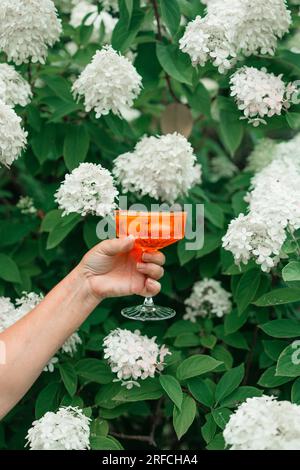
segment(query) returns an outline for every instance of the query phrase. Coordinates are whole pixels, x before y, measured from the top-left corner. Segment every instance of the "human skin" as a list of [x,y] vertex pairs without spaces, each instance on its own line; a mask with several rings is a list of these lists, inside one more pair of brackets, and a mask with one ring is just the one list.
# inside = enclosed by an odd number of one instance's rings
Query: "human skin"
[[48,294],[37,307],[13,325],[0,334],[1,350],[5,350],[6,355],[4,364],[0,364],[0,419],[7,414],[24,395],[38,377],[45,366],[72,333],[76,331],[98,304],[108,297],[115,297],[135,294],[146,297],[156,296],[160,290],[160,285],[158,281],[163,275],[163,266],[165,259],[163,253],[143,253],[142,263],[138,263],[130,253],[134,243],[134,239],[129,237],[124,239],[107,240],[99,244],[87,253],[77,267],[55,287]]

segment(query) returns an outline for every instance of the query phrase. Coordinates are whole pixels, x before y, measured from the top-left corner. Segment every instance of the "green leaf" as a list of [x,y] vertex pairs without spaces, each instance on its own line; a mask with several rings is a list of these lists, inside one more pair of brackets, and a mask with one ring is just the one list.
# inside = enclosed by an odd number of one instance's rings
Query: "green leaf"
[[176,337],[174,344],[174,346],[178,348],[187,347],[193,347],[198,346],[201,344],[201,340],[199,336],[193,333],[182,333]]
[[292,288],[279,288],[281,289],[276,289],[269,292],[263,295],[253,303],[257,306],[264,307],[269,306],[285,304],[297,302],[300,302],[300,289]]
[[185,83],[192,86],[192,78],[193,72],[190,60],[187,54],[182,53],[177,46],[173,45],[168,45],[168,46],[158,43],[156,47],[157,55],[158,60],[164,70],[168,74],[173,78],[181,83]]
[[0,253],[0,278],[8,282],[17,283],[21,283],[20,271],[17,265],[13,259],[7,255],[2,253]]
[[47,213],[42,221],[40,230],[43,232],[51,232],[51,231],[61,220],[62,211],[57,209],[55,209]]
[[175,337],[181,334],[188,333],[196,333],[200,331],[200,326],[195,323],[185,320],[180,320],[173,323],[172,324],[167,330],[164,336],[164,338],[170,338]]
[[188,388],[191,393],[196,400],[209,408],[213,406],[214,402],[214,395],[211,389],[205,380],[197,377],[188,380]]
[[65,101],[70,101],[74,103],[74,100],[71,91],[71,83],[67,80],[61,76],[57,75],[44,75],[44,73],[41,77],[42,79],[53,92],[60,98]]
[[213,370],[217,367],[222,363],[209,356],[205,355],[198,354],[188,358],[183,361],[179,366],[177,370],[177,378],[181,381],[194,377],[204,374]]
[[292,338],[300,336],[300,324],[298,321],[286,319],[277,319],[279,320],[274,320],[259,326],[263,331],[270,336],[277,338]]
[[162,389],[159,383],[156,379],[147,379],[140,382],[140,387],[134,387],[131,389],[126,389],[124,386],[122,389],[113,399],[114,401],[121,402],[135,402],[147,400],[156,400],[160,398],[163,394]]
[[291,391],[291,399],[292,403],[296,403],[296,404],[300,405],[300,378],[296,379],[292,386]]
[[242,314],[255,297],[260,284],[261,276],[261,270],[257,269],[253,269],[243,274],[238,284],[237,289],[235,294],[235,298],[237,305],[239,314]]
[[205,416],[206,423],[202,426],[201,431],[202,435],[204,439],[207,444],[212,440],[215,435],[217,428],[216,422],[215,421],[211,413],[210,413],[206,415]]
[[120,18],[113,31],[111,42],[113,48],[123,53],[130,47],[136,36],[144,20],[145,15],[143,11],[139,8],[133,8],[131,15],[124,0],[120,0]]
[[243,126],[240,120],[237,119],[236,113],[231,113],[225,110],[220,110],[220,132],[222,141],[225,147],[229,152],[232,157],[240,145],[242,141],[244,130]]
[[42,389],[37,397],[35,404],[35,415],[36,419],[41,418],[46,412],[51,411],[56,411],[59,405],[60,392],[61,388],[60,383],[56,382],[53,382],[48,384],[45,388]]
[[262,341],[264,348],[264,350],[269,357],[274,361],[277,361],[280,355],[283,350],[287,345],[287,342],[284,340],[266,340]]
[[299,113],[290,112],[286,113],[286,119],[288,124],[292,129],[297,130],[300,128],[300,113]]
[[160,0],[161,12],[162,18],[172,36],[175,36],[179,28],[180,23],[181,15],[179,7],[177,0]]
[[241,365],[226,372],[219,381],[217,385],[215,395],[216,403],[218,403],[226,397],[235,390],[239,386],[243,379],[245,371],[243,363]]
[[223,408],[213,409],[212,411],[212,415],[218,427],[220,427],[223,431],[225,428],[225,427],[229,420],[230,416],[232,413],[232,411],[230,409],[221,407]]
[[62,217],[59,223],[53,228],[49,234],[46,247],[48,250],[54,248],[58,245],[65,239],[81,220],[80,216],[77,214],[70,214],[70,216]]
[[183,266],[192,260],[196,255],[196,251],[190,250],[186,250],[186,242],[183,240],[181,240],[177,245],[177,252],[180,264],[180,266]]
[[90,442],[92,451],[93,450],[123,450],[123,448],[121,444],[114,438],[109,436],[105,437],[106,436],[98,436],[94,437],[91,437]]
[[223,407],[235,407],[239,404],[245,401],[247,398],[258,397],[262,396],[263,392],[257,388],[256,387],[248,386],[241,386],[235,390],[230,394],[220,401],[220,405]]
[[100,418],[97,418],[93,420],[90,426],[90,433],[91,437],[103,436],[107,436],[107,435],[109,431],[109,426],[108,422]]
[[186,433],[192,424],[195,418],[196,414],[196,404],[193,398],[185,394],[184,393],[181,409],[180,411],[175,405],[173,411],[173,425],[177,436],[180,441],[182,436]]
[[278,359],[276,370],[276,376],[291,377],[296,377],[300,376],[300,340],[296,340],[282,351]]
[[225,443],[223,435],[223,433],[219,433],[215,435],[215,436],[212,440],[207,446],[206,449],[209,450],[224,450],[225,448]]
[[75,370],[71,363],[67,362],[63,363],[58,365],[58,366],[61,377],[66,389],[70,395],[70,396],[74,396],[75,393],[77,389],[77,375]]
[[64,159],[67,167],[70,172],[77,167],[81,163],[85,161],[89,149],[90,141],[89,135],[84,126],[80,126],[72,126],[68,127],[66,135],[64,142]]
[[205,202],[205,218],[206,218],[214,225],[219,228],[223,228],[224,226],[225,221],[224,214],[222,210],[219,206],[218,204],[213,203],[209,202]]
[[92,358],[85,358],[87,359],[82,359],[77,362],[75,366],[75,369],[78,375],[88,380],[88,381],[95,382],[101,384],[108,384],[113,380],[114,376],[111,371],[110,367],[108,365],[105,361]]
[[289,263],[283,268],[282,273],[283,280],[291,287],[295,287],[300,289],[300,262],[296,261],[292,261]]
[[169,397],[177,407],[180,411],[181,407],[183,398],[183,393],[180,385],[176,378],[170,375],[161,375],[159,378],[160,383],[164,390],[166,392]]
[[207,90],[202,83],[199,82],[197,86],[193,92],[189,92],[189,91],[186,92],[188,101],[192,109],[199,112],[204,115],[208,117],[210,117],[211,113],[211,98],[208,91]]
[[223,234],[224,233],[220,233],[216,234],[212,233],[213,234],[205,234],[204,242],[204,246],[199,250],[197,251],[196,258],[198,259],[209,254],[214,251],[221,245],[221,241]]
[[246,309],[241,315],[238,315],[238,313],[237,309],[233,309],[228,315],[225,315],[224,325],[224,329],[225,335],[229,335],[236,332],[237,331],[245,324],[248,318],[249,313]]
[[260,386],[268,388],[275,388],[284,384],[292,380],[291,378],[283,377],[276,376],[276,368],[277,367],[273,366],[267,369],[261,376],[258,382],[257,382]]

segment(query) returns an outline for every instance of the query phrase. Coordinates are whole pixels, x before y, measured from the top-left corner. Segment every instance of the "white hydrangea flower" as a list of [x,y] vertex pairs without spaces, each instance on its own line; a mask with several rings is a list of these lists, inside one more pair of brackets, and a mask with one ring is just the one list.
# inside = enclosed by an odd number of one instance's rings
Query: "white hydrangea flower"
[[233,67],[236,62],[236,50],[235,45],[232,41],[231,34],[228,34],[224,26],[224,22],[215,15],[208,15],[203,18],[198,16],[187,25],[184,35],[179,42],[180,48],[183,52],[188,53],[194,66],[198,65],[204,66],[208,60],[211,60],[214,66],[218,67],[219,73],[224,73],[228,70]]
[[255,173],[260,171],[273,161],[274,155],[276,147],[276,142],[273,140],[268,138],[264,138],[259,140],[250,154],[248,158],[247,165],[246,169],[250,171]]
[[291,14],[287,8],[285,0],[208,0],[207,5],[207,13],[203,18],[199,16],[187,25],[186,31],[180,41],[180,49],[189,54],[194,65],[200,64],[202,67],[209,59],[217,67],[220,73],[224,73],[234,65],[239,55],[264,54],[273,54],[277,44],[277,39],[282,37],[288,30],[291,23]]
[[15,70],[13,66],[4,63],[0,65],[0,98],[3,102],[9,106],[13,107],[16,105],[26,106],[31,100],[32,96],[32,92],[30,86],[26,80]]
[[215,182],[219,181],[219,180],[224,178],[229,179],[233,177],[238,170],[238,169],[235,164],[226,157],[221,155],[212,158],[210,161],[211,172],[210,177],[210,181]]
[[94,215],[105,216],[112,212],[116,207],[115,199],[117,198],[118,192],[115,187],[113,179],[110,172],[99,164],[87,163],[81,163],[77,168],[73,170],[71,174],[67,174],[64,181],[60,186],[55,195],[55,199],[61,209],[63,209],[63,215],[67,215],[71,213],[78,213],[84,216],[89,213]]
[[231,416],[223,432],[226,445],[232,450],[300,450],[300,406],[287,401],[277,401],[273,396],[263,396],[259,397],[249,398],[237,408],[237,410]]
[[140,331],[136,330],[135,333],[125,329],[117,329],[112,331],[104,340],[104,357],[108,362],[111,368],[112,372],[117,374],[117,378],[113,381],[121,381],[123,385],[130,389],[135,385],[139,386],[138,380],[143,380],[149,377],[154,377],[155,373],[164,369],[164,359],[166,355],[171,354],[165,346],[159,346],[156,342],[156,336],[150,339],[145,335],[141,335]]
[[119,7],[118,0],[99,0],[100,3],[103,9],[103,10],[107,11],[111,10],[116,13],[117,12],[119,11]]
[[78,333],[76,332],[69,337],[63,345],[61,349],[61,351],[71,356],[73,356],[77,351],[78,345],[82,345],[82,341]]
[[[33,292],[27,293],[24,292],[21,298],[15,300],[15,306],[9,298],[0,297],[0,332],[11,326],[30,312],[43,300],[44,296]],[[78,345],[83,343],[77,331],[68,338],[59,351],[72,356],[76,353]],[[45,371],[54,372],[54,365],[60,361],[55,355],[44,368]]]
[[204,279],[194,284],[190,297],[185,300],[186,312],[183,318],[192,322],[196,322],[197,318],[201,317],[214,316],[220,318],[229,313],[230,313],[232,306],[231,299],[231,294],[222,287],[220,282],[213,279]]
[[16,206],[19,209],[22,214],[29,215],[33,215],[37,213],[37,210],[34,205],[34,201],[31,197],[27,196],[21,196]]
[[246,263],[251,259],[255,259],[263,271],[268,271],[279,263],[281,257],[286,257],[282,250],[282,246],[286,239],[288,230],[291,234],[300,228],[300,154],[299,150],[300,140],[300,134],[290,141],[276,144],[272,148],[271,163],[256,174],[251,181],[251,190],[245,199],[249,204],[249,211],[247,215],[241,214],[230,223],[226,234],[223,238],[223,247],[233,253],[236,263]]
[[62,30],[61,21],[57,16],[56,8],[52,0],[13,0],[1,0],[0,7],[0,49],[8,55],[8,61],[12,61],[17,64],[32,62],[38,62],[45,63],[48,47],[52,47],[59,38]]
[[115,159],[113,172],[125,191],[135,192],[141,195],[149,195],[153,198],[172,203],[179,197],[186,194],[195,184],[201,182],[201,165],[195,163],[197,160],[192,147],[185,137],[177,133],[160,136],[144,137],[136,146],[133,152],[124,154]]
[[108,12],[102,11],[99,15],[97,5],[91,4],[86,1],[87,0],[82,0],[72,9],[70,23],[73,27],[78,28],[82,23],[85,18],[84,24],[88,26],[93,25],[94,29],[91,38],[92,42],[99,42],[99,33],[102,22],[105,29],[105,35],[104,40],[106,43],[110,42],[113,30],[118,20],[117,18],[113,18]]
[[121,108],[125,106],[131,107],[135,98],[138,96],[141,90],[141,77],[128,59],[115,51],[111,46],[104,46],[101,50],[97,51],[92,60],[83,71],[72,87],[74,96],[84,96],[85,111],[90,112],[93,108],[96,113],[96,118],[100,118],[103,115],[107,115],[111,110],[114,114],[121,115]]
[[280,252],[283,244],[286,238],[285,230],[281,226],[270,221],[269,223],[263,218],[251,213],[246,215],[240,214],[236,219],[232,220],[228,228],[227,232],[223,238],[223,246],[226,250],[231,251],[234,257],[236,264],[242,263],[247,264],[250,259],[254,258],[263,271],[267,272],[277,264],[280,258]]
[[15,307],[10,298],[2,297],[0,297],[0,333],[2,332],[13,323],[14,323]]
[[19,157],[22,151],[25,147],[27,142],[27,132],[22,129],[21,124],[21,118],[15,113],[13,109],[0,100],[0,163],[8,167]]
[[245,118],[256,127],[261,123],[267,123],[263,118],[281,114],[282,111],[288,109],[290,100],[292,95],[295,90],[292,84],[286,85],[282,79],[282,75],[276,76],[272,73],[268,73],[266,69],[259,70],[253,67],[242,67],[235,72],[230,78],[231,90],[231,94],[235,99],[239,110],[243,111]]
[[85,450],[90,448],[89,442],[90,430],[90,423],[91,419],[84,415],[83,411],[76,407],[61,407],[56,413],[52,412],[48,412],[41,418],[33,422],[26,437],[30,450]]

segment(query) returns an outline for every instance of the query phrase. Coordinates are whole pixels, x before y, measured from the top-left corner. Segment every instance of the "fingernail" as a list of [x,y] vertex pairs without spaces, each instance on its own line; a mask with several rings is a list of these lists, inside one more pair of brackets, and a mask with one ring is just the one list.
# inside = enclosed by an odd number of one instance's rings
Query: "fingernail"
[[142,263],[137,263],[137,269],[141,269],[140,270],[144,268],[144,264]]
[[157,283],[158,282],[150,278],[148,278],[148,283],[153,286],[156,286]]
[[144,253],[142,258],[144,258],[142,259],[146,261],[150,259],[151,259],[151,255],[147,254],[149,253]]

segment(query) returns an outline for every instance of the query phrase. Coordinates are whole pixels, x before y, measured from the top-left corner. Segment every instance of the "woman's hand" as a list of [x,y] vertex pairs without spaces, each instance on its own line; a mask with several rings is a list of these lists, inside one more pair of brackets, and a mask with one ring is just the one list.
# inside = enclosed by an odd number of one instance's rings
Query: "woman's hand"
[[88,282],[90,293],[99,300],[108,297],[114,297],[135,294],[147,297],[156,296],[159,292],[161,287],[158,281],[163,275],[164,271],[162,267],[165,261],[164,255],[160,252],[150,253],[144,253],[140,263],[136,261],[130,252],[134,246],[134,239],[130,237],[123,239],[116,239],[103,241],[86,254],[79,266],[82,270]]

